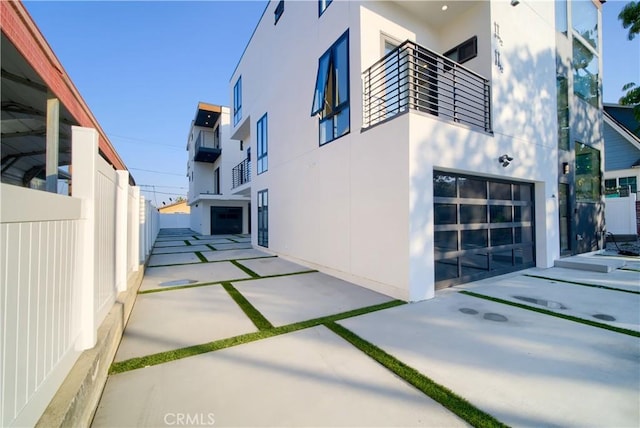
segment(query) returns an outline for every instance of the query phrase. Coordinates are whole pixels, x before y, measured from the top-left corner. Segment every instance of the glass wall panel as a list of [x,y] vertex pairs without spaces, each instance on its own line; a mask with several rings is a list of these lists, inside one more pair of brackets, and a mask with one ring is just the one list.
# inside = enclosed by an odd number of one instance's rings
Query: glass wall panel
[[434,206],[434,225],[457,224],[457,217],[456,213],[457,207],[455,204],[440,204],[436,203]]
[[577,142],[575,151],[576,155],[575,179],[576,193],[576,201],[581,202],[599,202],[601,195],[601,187],[600,152],[593,148]]
[[434,172],[433,186],[434,188],[434,197],[456,197],[456,177],[449,175],[441,173]]
[[449,258],[435,261],[435,281],[440,281],[457,278],[459,277],[458,272],[458,258]]
[[454,251],[458,250],[457,237],[457,231],[438,231],[434,233],[434,246],[436,251],[443,251],[441,252],[450,251]]
[[491,255],[491,270],[498,270],[507,269],[513,266],[513,250],[506,250],[502,251],[494,252]]
[[465,230],[461,231],[461,249],[464,250],[483,248],[488,246],[488,235],[487,230],[483,229],[481,230]]
[[507,183],[489,182],[489,198],[496,200],[512,200],[511,185]]
[[513,222],[512,210],[512,206],[492,205],[488,208],[490,208],[490,223],[498,223]]
[[483,199],[487,198],[486,181],[467,178],[465,177],[460,177],[458,178],[460,197],[463,198],[474,198]]
[[484,272],[489,270],[488,255],[486,254],[473,253],[460,257],[461,264],[462,276],[472,275],[476,275]]
[[571,4],[572,10],[572,22],[573,30],[589,43],[593,48],[598,49],[598,13],[596,5],[594,4],[592,0],[572,0]]
[[581,98],[593,106],[599,108],[599,72],[598,57],[589,49],[574,37],[573,42],[573,56],[574,94]]
[[485,205],[474,205],[460,204],[460,223],[464,224],[483,223],[487,223],[487,209]]
[[497,229],[491,229],[491,246],[509,245],[513,244],[513,228],[499,228]]

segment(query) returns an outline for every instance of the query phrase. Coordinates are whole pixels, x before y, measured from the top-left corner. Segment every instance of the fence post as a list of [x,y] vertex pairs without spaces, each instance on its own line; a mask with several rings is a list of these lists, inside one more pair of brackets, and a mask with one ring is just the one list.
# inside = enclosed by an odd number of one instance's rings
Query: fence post
[[140,264],[140,211],[141,211],[140,204],[140,188],[137,186],[133,187],[134,198],[132,202],[133,205],[131,223],[132,221],[132,233],[130,253],[130,257],[133,259],[134,263],[133,271],[138,273]]
[[116,197],[115,252],[115,280],[117,292],[127,291],[127,236],[128,232],[127,228],[128,224],[127,212],[129,171],[121,170],[116,171],[117,176]]
[[95,129],[72,126],[72,155],[73,175],[72,196],[81,199],[81,216],[79,230],[76,279],[75,290],[78,294],[76,309],[78,316],[79,339],[76,346],[79,351],[91,348],[95,345],[97,338],[97,329],[95,323],[94,281],[95,263],[94,255],[95,249],[95,201],[98,147],[98,134]]

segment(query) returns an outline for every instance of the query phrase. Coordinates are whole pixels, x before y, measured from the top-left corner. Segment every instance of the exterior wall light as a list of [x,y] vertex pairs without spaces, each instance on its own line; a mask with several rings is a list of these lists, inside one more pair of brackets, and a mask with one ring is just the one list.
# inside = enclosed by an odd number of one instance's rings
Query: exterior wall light
[[567,175],[569,172],[569,164],[568,162],[564,162],[562,165],[562,171],[564,175]]
[[518,0],[511,0],[510,4],[514,7],[518,5],[521,2]]
[[503,167],[507,167],[510,163],[510,162],[514,160],[514,158],[509,156],[508,154],[504,154],[498,158],[498,162],[502,164]]

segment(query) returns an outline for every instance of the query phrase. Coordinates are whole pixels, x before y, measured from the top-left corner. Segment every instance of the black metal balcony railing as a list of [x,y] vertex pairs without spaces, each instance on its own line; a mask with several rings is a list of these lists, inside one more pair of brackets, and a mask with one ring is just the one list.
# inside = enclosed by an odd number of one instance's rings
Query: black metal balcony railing
[[245,159],[237,165],[232,169],[232,189],[251,181],[251,162],[249,159]]
[[363,113],[363,127],[367,128],[411,109],[427,113],[488,132],[492,132],[490,109],[490,85],[488,80],[454,61],[410,41],[406,41],[387,54],[363,73],[364,86]]
[[197,138],[195,142],[195,154],[194,159],[195,161],[212,163],[216,161],[221,154],[221,149],[218,142],[214,140],[212,146],[207,145],[205,142],[205,137],[203,132],[199,132]]

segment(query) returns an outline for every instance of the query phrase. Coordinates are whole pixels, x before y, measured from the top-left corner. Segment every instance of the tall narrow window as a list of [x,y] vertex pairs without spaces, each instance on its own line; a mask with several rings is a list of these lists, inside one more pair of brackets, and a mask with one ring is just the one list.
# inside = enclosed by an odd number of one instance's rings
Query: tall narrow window
[[282,15],[283,14],[285,5],[284,0],[280,0],[280,1],[276,7],[275,11],[274,12],[274,25],[277,24],[277,23]]
[[217,195],[221,194],[220,189],[220,169],[219,167],[215,169],[214,174],[214,189],[213,193]]
[[268,167],[268,126],[267,115],[266,113],[257,121],[257,175],[267,171]]
[[574,82],[573,86],[574,94],[581,98],[598,109],[599,103],[599,72],[598,57],[591,48],[581,42],[578,38],[573,38],[573,78]]
[[311,115],[319,115],[319,142],[321,146],[348,133],[350,129],[349,76],[349,34],[348,29],[319,59],[316,83]]
[[318,3],[319,16],[322,15],[322,14],[332,2],[332,0],[319,0]]
[[258,235],[257,244],[264,247],[268,247],[268,190],[262,190],[257,193],[257,197],[258,209],[257,213],[258,215]]
[[556,82],[557,86],[557,108],[558,130],[558,148],[564,150],[569,150],[569,110],[568,87],[567,77],[563,74],[558,74]]
[[236,82],[234,86],[233,99],[233,110],[234,126],[241,120],[242,116],[242,77],[240,76]]
[[601,195],[601,186],[602,184],[600,167],[601,169],[600,151],[584,144],[576,142],[575,175],[576,188],[575,193],[577,202],[599,202]]

